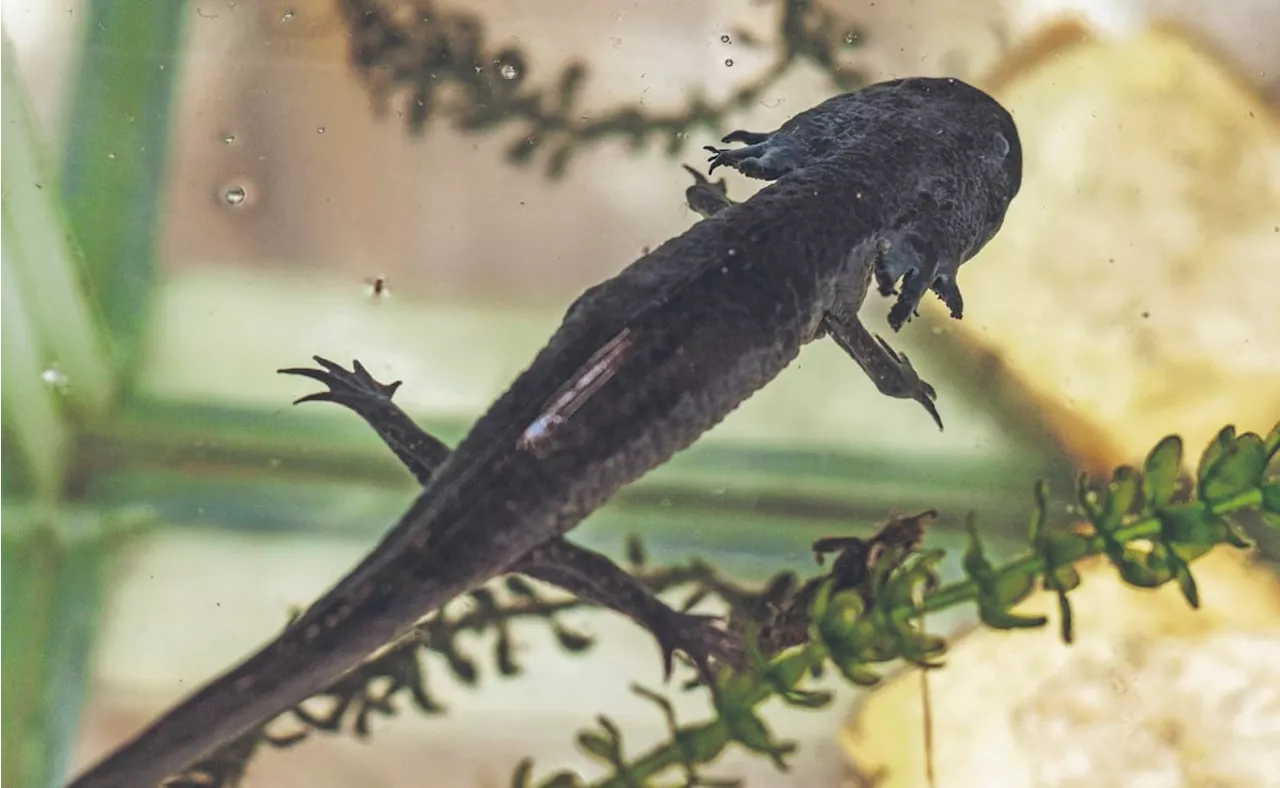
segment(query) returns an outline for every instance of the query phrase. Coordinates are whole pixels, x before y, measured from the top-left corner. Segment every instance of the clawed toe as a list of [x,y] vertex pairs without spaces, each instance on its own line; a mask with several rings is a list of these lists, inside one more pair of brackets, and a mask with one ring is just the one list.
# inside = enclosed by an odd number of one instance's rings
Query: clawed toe
[[744,664],[744,651],[736,636],[717,625],[720,619],[714,616],[684,613],[672,611],[670,620],[655,628],[654,634],[662,651],[664,672],[664,680],[669,680],[672,672],[675,652],[679,651],[685,654],[698,670],[704,680],[710,684],[714,680],[713,662],[721,662],[739,668]]
[[955,319],[963,319],[963,298],[954,277],[946,276],[939,276],[934,282],[931,289],[943,302],[949,309],[951,317]]
[[936,390],[928,383],[920,378],[906,354],[894,350],[878,333],[875,339],[896,365],[901,387],[897,395],[912,399],[925,408],[940,430],[944,430],[943,423],[934,403],[937,398]]
[[734,167],[735,163],[733,155],[734,151],[730,149],[720,149],[713,146],[704,146],[704,150],[710,151],[712,155],[707,159],[710,163],[708,170],[708,175],[713,174],[716,168],[722,166]]
[[945,429],[939,413],[934,403],[936,399],[936,393],[932,387],[921,381],[921,387],[919,391],[919,395],[913,398],[927,411],[941,432]]
[[385,385],[376,380],[358,360],[353,360],[353,368],[349,371],[339,365],[320,356],[313,356],[314,361],[322,368],[285,368],[277,371],[281,374],[296,375],[314,380],[328,387],[328,391],[314,393],[295,400],[293,404],[300,404],[304,402],[325,401],[343,403],[357,397],[375,397],[389,400],[402,384],[400,380]]

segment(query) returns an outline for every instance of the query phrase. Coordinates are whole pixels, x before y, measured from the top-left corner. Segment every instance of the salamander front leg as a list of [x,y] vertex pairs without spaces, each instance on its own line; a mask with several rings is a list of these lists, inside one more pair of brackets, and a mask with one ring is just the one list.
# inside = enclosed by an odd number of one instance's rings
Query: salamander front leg
[[767,133],[751,132],[743,130],[736,130],[724,136],[720,141],[726,144],[739,143],[747,145],[754,145],[766,142],[769,140],[773,133]]
[[[889,325],[895,331],[917,314],[920,302],[925,294],[931,290],[947,305],[953,318],[960,319],[963,313],[963,300],[956,279],[959,262],[941,253],[938,245],[922,232],[913,230],[893,234],[882,240],[874,267],[874,274],[879,292],[884,296],[899,295],[888,316]],[[901,279],[901,290],[894,288]]]
[[722,139],[724,143],[739,142],[747,143],[745,147],[733,149],[708,146],[703,147],[712,154],[708,175],[721,165],[731,167],[748,177],[764,180],[774,180],[805,164],[805,152],[791,137],[742,131],[734,131]]
[[918,376],[906,355],[896,352],[880,337],[869,332],[856,317],[844,318],[829,312],[823,319],[822,326],[832,338],[863,370],[882,394],[896,398],[912,399],[920,404],[929,414],[942,431],[943,423],[935,406],[936,390]]

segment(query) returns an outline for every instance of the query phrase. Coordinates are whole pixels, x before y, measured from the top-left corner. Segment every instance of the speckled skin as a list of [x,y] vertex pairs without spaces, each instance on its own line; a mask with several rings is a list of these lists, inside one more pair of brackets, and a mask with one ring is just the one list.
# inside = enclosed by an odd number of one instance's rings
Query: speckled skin
[[[1012,117],[989,96],[956,80],[914,78],[875,85],[826,101],[739,150],[718,152],[714,163],[776,181],[750,199],[705,219],[578,298],[543,350],[471,430],[399,522],[372,553],[273,642],[188,698],[125,746],[71,783],[76,788],[147,788],[322,688],[429,612],[512,567],[530,552],[574,527],[621,488],[693,442],[784,369],[831,315],[856,313],[873,274],[884,293],[902,276],[902,292],[890,316],[895,328],[907,320],[931,286],[959,316],[962,306],[955,271],[995,234],[1020,183],[1021,153]],[[533,432],[550,411],[570,415]],[[558,409],[577,384],[585,393]]]
[[[512,565],[511,570],[554,585],[591,602],[632,618],[651,632],[660,646],[666,672],[670,673],[674,651],[682,650],[707,672],[712,657],[738,665],[743,655],[736,638],[715,624],[714,617],[686,613],[672,609],[651,593],[647,587],[604,555],[573,544],[561,536],[543,543]],[[452,451],[441,441],[423,430],[391,400],[400,384],[381,384],[356,360],[351,371],[317,356],[318,367],[286,369],[282,373],[304,376],[324,384],[328,390],[301,398],[298,402],[327,401],[346,406],[366,421],[424,487]]]

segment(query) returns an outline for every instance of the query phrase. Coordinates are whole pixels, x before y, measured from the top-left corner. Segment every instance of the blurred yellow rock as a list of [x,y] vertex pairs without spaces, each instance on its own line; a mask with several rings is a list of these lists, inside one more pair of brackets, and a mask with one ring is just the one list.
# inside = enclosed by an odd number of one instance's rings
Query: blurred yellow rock
[[[1132,786],[1271,786],[1280,772],[1280,586],[1270,569],[1244,566],[1231,552],[1216,551],[1193,565],[1203,601],[1200,611],[1191,611],[1175,586],[1142,592],[1120,583],[1111,567],[1098,561],[1086,569],[1083,585],[1072,592],[1075,642],[1069,646],[1061,642],[1054,596],[1040,593],[1018,609],[1018,613],[1047,615],[1052,622],[1044,629],[1019,632],[980,631],[954,644],[943,669],[928,674],[933,724],[933,764],[938,788],[1117,788]],[[913,670],[899,673],[862,702],[840,738],[859,772],[883,774],[877,788],[927,787],[920,674]]]
[[[1098,470],[1138,460],[1163,436],[1175,431],[1185,438],[1189,463],[1224,424],[1265,434],[1280,418],[1280,118],[1243,84],[1176,30],[1152,30],[1126,41],[1097,41],[1073,23],[1049,29],[984,84],[1015,114],[1024,145],[1024,183],[999,236],[960,276],[967,303],[964,322],[947,325],[965,345],[992,359],[1032,395],[1052,431],[1087,468]],[[1009,633],[979,630],[953,645],[945,669],[929,673],[936,783],[940,788],[1050,786],[1264,786],[1280,782],[1280,581],[1239,551],[1218,549],[1194,565],[1203,607],[1192,612],[1175,587],[1143,592],[1124,586],[1101,560],[1083,567],[1084,584],[1073,593],[1076,643],[1065,647],[1059,637],[1055,596],[1038,593],[1019,609],[1051,616],[1045,630]],[[841,740],[860,773],[880,773],[880,787],[927,786],[919,672],[903,670],[861,704]]]
[[1024,182],[999,235],[960,275],[966,302],[965,320],[946,326],[962,340],[997,356],[1007,370],[1038,397],[1067,447],[1090,467],[1109,467],[1118,459],[1134,461],[1166,434],[1177,431],[1196,452],[1226,423],[1265,434],[1280,416],[1280,118],[1254,92],[1177,32],[1156,29],[1126,41],[1093,41],[1076,25],[1051,29],[984,84],[1010,108],[1019,126],[1024,152]]

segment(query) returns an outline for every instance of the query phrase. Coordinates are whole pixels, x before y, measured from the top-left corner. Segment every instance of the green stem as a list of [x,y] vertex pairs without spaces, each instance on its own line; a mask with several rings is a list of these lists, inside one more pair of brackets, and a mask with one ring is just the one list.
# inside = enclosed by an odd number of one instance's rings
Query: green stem
[[[591,784],[589,788],[629,788],[661,774],[665,770],[683,765],[689,758],[681,742],[696,742],[696,763],[708,763],[716,757],[733,741],[728,724],[722,718],[710,722],[679,727],[669,741],[655,747],[627,764],[626,774],[611,776]],[[813,642],[788,652],[777,659],[778,672],[797,677],[794,681],[788,683],[786,689],[795,689],[811,671],[824,663],[828,657],[828,651],[821,643]],[[762,682],[745,691],[742,704],[753,708],[773,697],[777,691],[776,685]]]
[[60,396],[80,417],[100,414],[108,407],[114,384],[99,320],[82,287],[81,262],[75,251],[75,242],[57,195],[56,178],[46,156],[45,141],[49,136],[34,117],[10,38],[3,36],[3,114],[7,132],[3,137],[3,165],[4,169],[3,224],[6,302],[12,289],[31,321],[42,370],[54,362],[68,382]]
[[53,503],[63,487],[73,436],[61,413],[64,403],[80,404],[82,411],[96,410],[105,389],[95,332],[79,291],[64,224],[58,212],[51,174],[42,154],[40,130],[32,112],[11,39],[2,33],[3,69],[0,73],[5,124],[2,152],[5,179],[0,217],[3,239],[3,355],[5,436],[18,450],[5,455],[4,490],[7,499],[17,496]]
[[154,249],[165,182],[173,104],[179,77],[178,60],[189,5],[181,0],[93,0],[85,5],[85,40],[72,98],[61,184],[67,214],[84,253],[85,274],[125,372],[136,364],[155,286]]
[[[68,546],[55,535],[55,523],[39,522],[11,528],[21,535],[9,536],[10,524],[6,523],[3,554],[4,651],[3,689],[5,696],[3,734],[3,785],[7,788],[41,788],[62,783],[79,726],[80,697],[84,690],[90,647],[100,605],[100,589],[106,553],[98,543],[84,542]],[[57,516],[61,521],[96,518],[96,513],[62,511]]]
[[[4,456],[4,488],[6,496],[23,496],[46,502],[55,501],[62,487],[68,460],[67,449],[71,442],[71,435],[59,412],[54,389],[43,381],[42,376],[45,367],[34,321],[22,296],[15,269],[18,264],[12,257],[10,244],[5,244],[0,255],[0,300],[3,304],[0,315],[4,386],[3,398],[4,434],[11,448]],[[4,229],[7,241],[9,228],[6,220]],[[8,217],[7,204],[3,208],[4,218]]]
[[[618,773],[591,784],[591,788],[624,788],[645,782],[669,769],[683,767],[691,770],[697,765],[710,763],[736,738],[730,724],[721,713],[713,721],[673,729],[670,739],[621,767]],[[797,689],[813,669],[827,661],[829,654],[827,647],[816,641],[786,652],[775,659],[769,672],[773,680],[761,681],[739,691],[743,694],[735,700],[734,707],[752,709],[776,695]],[[982,590],[973,579],[951,583],[925,596],[920,604],[903,604],[887,611],[887,617],[901,622],[928,612],[937,612],[970,601],[977,601]],[[1086,558],[1107,553],[1108,544],[1125,544],[1144,539],[1159,540],[1163,525],[1158,517],[1143,518],[1104,537],[1099,535],[1084,541],[1083,553],[1069,563],[1073,565]],[[1016,576],[1033,578],[1043,576],[1049,569],[1044,558],[1037,555],[1027,555],[1013,560],[994,571],[994,582]],[[1232,498],[1209,506],[1209,511],[1218,516],[1263,505],[1261,487],[1255,487]],[[1206,550],[1187,557],[1188,562],[1203,554]]]
[[[925,613],[938,612],[962,603],[978,600],[980,588],[971,578],[950,583],[925,596],[921,609]],[[994,571],[997,580],[1013,576],[1041,576],[1047,569],[1043,556],[1028,555],[1016,559]],[[1113,537],[1115,541],[1126,543],[1136,540],[1158,537],[1161,532],[1161,521],[1155,517],[1148,517],[1116,531]],[[1256,507],[1262,503],[1261,491],[1255,489],[1209,507],[1214,514],[1221,515],[1248,508]],[[1086,543],[1084,559],[1106,553],[1107,540],[1101,536],[1095,536]],[[902,606],[891,613],[896,620],[904,621],[918,614],[919,610],[910,606]]]
[[[136,360],[154,282],[153,250],[167,158],[172,100],[177,84],[176,62],[188,5],[180,0],[91,0],[84,5],[84,46],[74,83],[60,185],[41,159],[44,136],[30,117],[9,42],[4,40],[4,189],[3,210],[4,434],[21,447],[19,473],[6,470],[3,566],[4,648],[0,657],[5,698],[3,780],[4,788],[41,788],[62,783],[79,722],[109,543],[93,539],[65,539],[66,534],[100,530],[101,512],[67,505],[75,485],[70,479],[78,426],[106,420],[117,380],[114,350],[128,361]],[[31,516],[13,518],[20,509]]]
[[[591,788],[630,788],[635,785],[644,785],[644,781],[683,763],[685,755],[681,747],[672,741],[654,748],[628,765],[626,774],[612,776],[591,784]],[[712,757],[719,754],[730,742],[728,727],[724,722],[718,721],[683,727],[678,729],[678,739],[691,738],[705,742],[714,752]]]

